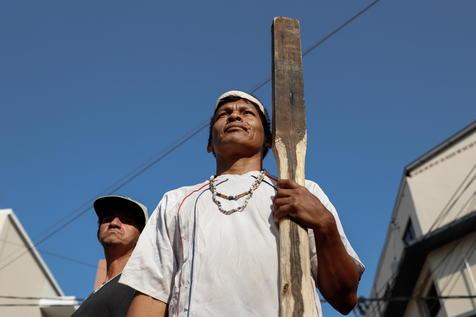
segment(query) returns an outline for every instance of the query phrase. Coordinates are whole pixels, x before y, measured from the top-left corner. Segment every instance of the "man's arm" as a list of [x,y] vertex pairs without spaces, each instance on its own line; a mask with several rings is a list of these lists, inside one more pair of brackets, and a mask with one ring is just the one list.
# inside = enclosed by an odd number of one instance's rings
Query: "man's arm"
[[127,317],[166,317],[166,307],[167,309],[166,303],[141,293],[137,293],[134,297],[132,302],[128,310]]
[[317,251],[318,261],[317,284],[319,289],[323,295],[335,309],[344,314],[348,314],[357,303],[357,291],[358,285],[362,271],[362,267],[349,255],[342,242],[333,215],[327,210],[328,215],[318,228],[313,228]]
[[301,225],[314,231],[318,260],[317,284],[319,289],[323,295],[336,310],[347,315],[357,303],[357,289],[362,269],[348,253],[341,239],[334,216],[329,212],[316,196],[315,196],[304,187],[290,180],[278,180],[278,189],[274,202],[275,209],[274,214],[275,218],[278,222],[284,217],[290,217]]

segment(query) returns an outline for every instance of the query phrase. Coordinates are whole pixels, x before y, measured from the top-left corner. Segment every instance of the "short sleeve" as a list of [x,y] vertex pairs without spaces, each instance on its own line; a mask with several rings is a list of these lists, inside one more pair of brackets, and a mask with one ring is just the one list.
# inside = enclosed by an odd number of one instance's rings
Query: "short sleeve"
[[141,234],[134,250],[124,269],[119,282],[127,285],[135,289],[140,292],[166,303],[168,302],[173,284],[173,280],[176,269],[176,263],[173,250],[173,241],[175,226],[175,218],[168,219],[168,215],[167,210],[175,205],[171,198],[166,194],[152,214]]
[[[312,181],[306,180],[306,188],[318,198],[321,202],[331,213],[334,216],[341,240],[347,252],[355,261],[361,268],[362,273],[365,269],[365,267],[355,251],[352,247],[346,236],[338,215],[336,209],[330,201],[319,185]],[[314,236],[314,232],[310,229],[307,234],[309,234],[311,258],[311,269],[314,277],[317,278],[317,268],[318,262],[317,253]]]

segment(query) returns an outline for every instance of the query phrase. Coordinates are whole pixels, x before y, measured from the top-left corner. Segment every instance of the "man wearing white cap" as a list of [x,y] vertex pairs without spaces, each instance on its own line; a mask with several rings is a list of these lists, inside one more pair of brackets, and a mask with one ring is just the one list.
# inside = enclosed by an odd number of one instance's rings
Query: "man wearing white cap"
[[135,290],[125,285],[118,283],[121,273],[129,258],[147,221],[148,215],[146,206],[130,198],[122,196],[103,196],[95,200],[94,204],[94,208],[98,218],[98,227],[97,236],[99,241],[103,247],[106,261],[106,275],[99,288],[95,289],[93,293],[84,301],[72,317],[121,317],[126,316],[128,308],[135,294]]
[[[229,91],[218,98],[210,124],[210,131],[207,149],[216,157],[216,173],[210,179],[194,186],[183,187],[166,193],[151,217],[122,275],[120,282],[135,288],[138,292],[129,308],[128,317],[164,316],[168,312],[169,316],[279,316],[278,223],[283,217],[291,217],[309,230],[310,238],[311,266],[314,279],[324,297],[340,312],[348,313],[356,303],[356,293],[363,266],[344,233],[334,206],[316,183],[307,180],[305,188],[289,180],[276,180],[263,170],[262,162],[271,144],[272,136],[266,111],[261,102],[253,96],[241,91]],[[321,316],[319,299],[316,295],[314,316]]]

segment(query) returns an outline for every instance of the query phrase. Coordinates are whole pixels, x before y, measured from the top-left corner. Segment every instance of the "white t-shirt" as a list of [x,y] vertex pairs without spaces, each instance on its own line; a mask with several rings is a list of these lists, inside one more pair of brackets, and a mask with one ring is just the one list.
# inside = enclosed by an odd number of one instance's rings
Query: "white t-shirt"
[[[227,215],[221,212],[212,200],[212,195],[207,181],[195,186],[183,187],[166,193],[150,218],[139,239],[138,243],[123,272],[120,281],[145,294],[162,301],[168,303],[169,316],[258,316],[279,316],[278,244],[279,240],[278,228],[272,217],[272,200],[276,191],[275,181],[266,176],[243,211]],[[259,173],[255,171],[240,175],[220,175],[215,180],[217,191],[229,195],[236,195],[249,190]],[[306,181],[306,188],[319,198],[326,208],[334,215],[343,244],[350,255],[360,263],[359,259],[346,237],[335,209],[319,186],[314,182]],[[317,259],[314,239],[310,230],[311,267],[314,275],[317,271]],[[233,201],[218,198],[222,203],[222,207],[227,210],[241,206],[245,198]],[[316,292],[316,306],[320,316],[320,303]]]

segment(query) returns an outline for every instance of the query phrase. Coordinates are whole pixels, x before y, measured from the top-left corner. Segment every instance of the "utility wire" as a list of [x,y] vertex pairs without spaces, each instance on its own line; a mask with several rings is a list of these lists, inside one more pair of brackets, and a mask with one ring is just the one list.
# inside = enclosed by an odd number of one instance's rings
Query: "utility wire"
[[[440,222],[441,218],[445,217],[451,208],[460,198],[465,191],[472,183],[475,180],[476,176],[475,174],[470,180],[471,175],[476,168],[476,163],[469,171],[464,178],[441,211],[438,214],[438,215],[426,234],[419,239],[423,239],[427,237],[431,234],[435,226]],[[387,280],[383,285],[376,293],[377,294],[382,293],[383,289],[392,283],[398,274],[398,270],[396,270]],[[442,260],[438,263],[434,270],[435,270],[445,263],[457,247],[459,243],[455,248],[451,248],[445,255]],[[426,280],[424,284],[428,281],[428,276]],[[464,186],[467,181],[469,182]],[[373,309],[377,309],[374,306]]]
[[441,223],[451,209],[456,203],[468,187],[469,187],[476,177],[476,175],[474,175],[463,189],[463,187],[468,179],[469,179],[471,175],[476,168],[476,164],[475,163],[466,175],[463,180],[452,195],[447,203],[439,213],[435,220],[428,230],[428,232],[423,236],[425,237],[429,235],[439,223]]
[[353,16],[338,27],[329,33],[320,40],[310,47],[303,52],[303,56],[307,55],[309,53],[340,31],[359,17],[365,13],[376,4],[381,0],[375,0],[367,6]]
[[[302,56],[305,56],[320,46],[333,36],[350,24],[359,17],[365,13],[376,4],[381,0],[375,0],[358,12],[344,22],[335,29],[327,34],[308,48],[303,51]],[[271,76],[265,80],[259,83],[251,92],[252,94],[264,86],[271,81]]]
[[[390,302],[392,301],[403,302],[415,300],[448,300],[467,299],[471,299],[476,298],[476,295],[449,295],[447,296],[431,296],[427,297],[411,296],[387,297],[372,297],[368,298],[364,297],[359,297],[358,300],[359,303],[366,302]],[[72,301],[70,300],[82,301],[83,299],[76,298],[72,299],[73,298],[49,297],[38,297],[16,296],[10,296],[0,295],[0,299],[6,299],[29,300],[53,300]],[[39,304],[31,303],[32,304],[24,303],[2,303],[0,306],[39,306]],[[64,306],[62,305],[48,305],[51,306]],[[323,300],[322,303],[328,303],[327,301]]]
[[[465,239],[460,239],[456,244],[445,253],[443,258],[432,270],[433,272],[443,274],[448,266],[458,259],[454,259],[454,255],[460,252],[464,245]],[[447,206],[449,206],[445,212],[445,214],[442,219],[450,212],[452,208],[476,177],[476,175],[470,180],[463,190],[460,191],[459,195],[456,196],[456,194],[462,187],[476,167],[476,163],[466,176],[458,188],[458,189],[448,203]],[[470,254],[472,255],[474,251],[470,246],[460,262],[457,266],[458,268],[462,262],[464,262],[464,259]],[[428,283],[432,275],[427,275],[421,284],[423,288]],[[442,289],[442,293],[444,291],[452,279],[451,277],[446,284]],[[431,232],[431,227],[428,232],[423,236],[423,238],[427,237]],[[435,221],[432,227],[436,225],[437,222],[441,223],[442,221]],[[450,201],[454,198],[453,202]]]
[[[468,244],[470,245],[465,247],[467,247],[466,253],[461,257],[460,256],[460,260],[458,263],[454,268],[455,273],[456,272],[461,272],[461,270],[465,265],[465,261],[471,259],[473,255],[476,251],[476,246],[475,248],[472,244]],[[454,274],[448,279],[446,283],[441,289],[440,293],[445,293],[445,291],[450,284],[454,284],[453,285],[449,291],[449,292],[453,292],[452,291],[460,277],[463,275],[461,274]],[[445,267],[440,271],[444,274],[446,267]]]
[[[201,131],[205,126],[201,125],[198,129],[193,130],[180,138],[170,147],[164,151],[157,157],[150,161],[142,165],[134,172],[128,174],[128,176],[124,177],[124,180],[109,190],[108,194],[112,194],[120,189],[140,175],[144,173],[148,169],[166,157],[190,139]],[[54,235],[64,229],[69,225],[75,221],[91,209],[91,203],[90,205],[78,210],[75,215],[74,215],[68,220],[37,241],[30,247],[26,248],[23,252],[5,264],[0,267],[0,271],[9,266],[28,252],[33,248],[36,247],[47,240]]]
[[357,302],[390,302],[395,301],[404,302],[414,300],[438,300],[442,299],[442,300],[465,299],[471,299],[476,298],[476,295],[448,295],[446,296],[406,296],[384,297],[372,297],[368,298],[364,297],[359,297]]
[[[426,234],[419,239],[425,239],[433,230],[436,225],[441,222],[442,218],[446,217],[447,213],[450,211],[452,206],[459,200],[462,195],[475,179],[476,175],[472,177],[469,181],[465,187],[464,185],[471,175],[476,168],[476,163],[466,175],[456,190],[452,195],[447,203],[439,213],[437,217],[432,225]],[[462,240],[461,239],[455,247],[450,249],[441,260],[434,269],[435,272],[442,264],[446,267],[448,260],[453,253],[458,247]],[[376,293],[377,294],[381,293],[383,289],[389,285],[393,282],[397,275],[398,271],[395,271],[387,280],[383,285]],[[428,275],[422,285],[425,285],[429,279]],[[379,307],[373,305],[372,312]],[[464,190],[461,190],[463,187],[464,186]]]
[[[468,198],[465,203],[464,203],[460,209],[460,210],[454,217],[454,219],[458,219],[464,211],[470,212],[476,209],[471,205],[475,203],[476,203],[476,189]],[[474,209],[471,209],[472,208]]]
[[[444,272],[452,255],[458,251],[464,240],[462,239],[456,243],[456,245],[448,250],[443,257],[432,270],[434,272]],[[389,301],[407,301],[415,299],[416,300],[432,299],[428,297],[388,297]],[[450,295],[448,296],[438,296],[437,298],[443,299],[464,298],[476,298],[476,295]],[[379,297],[371,298],[359,297],[365,302],[382,302],[387,297]],[[432,277],[428,274],[424,279],[422,283],[418,283],[423,286],[428,285],[429,279]],[[395,280],[396,275],[397,271],[387,280],[387,282],[383,285],[387,285]],[[471,245],[463,258],[464,259],[469,253],[471,257],[475,249],[471,249]],[[371,314],[379,307],[376,305],[371,306]],[[376,294],[380,293],[383,289],[383,286],[378,293],[377,291]],[[447,285],[443,288],[445,289]],[[460,297],[465,296],[467,297]]]
[[[444,295],[440,296],[405,296],[383,297],[359,297],[357,303],[356,308],[354,308],[354,312],[356,309],[361,315],[366,315],[370,313],[364,308],[368,309],[368,304],[371,303],[386,302],[384,303],[393,302],[407,302],[415,300],[417,301],[444,300],[472,299],[476,298],[476,295]],[[372,309],[371,314],[376,310]],[[362,307],[362,303],[365,308]]]
[[80,305],[84,300],[83,298],[78,298],[56,297],[46,297],[24,296],[18,296],[0,295],[0,299],[8,300],[11,299],[23,301],[24,300],[33,300],[37,301],[42,300],[52,300],[60,302],[64,302],[64,304],[60,304],[60,303],[40,305],[39,301],[38,303],[0,303],[0,307],[38,307],[42,306],[55,307],[62,307],[70,305],[73,300],[75,305],[76,304]]
[[[41,253],[47,255],[51,256],[68,261],[85,266],[92,268],[97,269],[97,266],[93,264],[69,257],[56,253],[51,252],[43,249],[38,249]],[[13,245],[20,247],[24,247],[24,244],[21,244],[2,239],[0,239],[0,243],[1,242]],[[27,248],[22,248],[21,252],[22,251],[23,251]]]
[[[443,222],[452,210],[453,208],[462,196],[462,195],[466,193],[467,189],[469,188],[476,178],[476,174],[475,174],[470,181],[469,181],[461,192],[445,213],[440,220],[438,225],[441,226]],[[451,221],[452,221],[456,219],[456,217],[450,220]]]
[[[0,304],[0,307],[37,307],[44,306],[37,303],[25,304],[27,303],[14,303],[10,304]],[[66,305],[57,304],[54,304],[50,305],[46,305],[49,307],[63,307]]]
[[4,295],[0,295],[0,299],[10,299],[29,300],[54,300],[69,301],[74,300],[78,301],[82,301],[85,300],[81,298],[61,297],[48,297],[28,296],[18,296]]
[[[134,172],[129,173],[127,176],[109,191],[109,193],[113,193],[120,189],[166,157],[188,141],[208,126],[208,120],[200,125],[197,129],[177,140],[174,145],[154,159],[142,165]],[[33,246],[29,248],[24,252],[2,266],[0,267],[0,271],[2,270],[14,262],[33,248],[47,240],[54,235],[72,223],[84,214],[91,209],[91,201],[82,205],[83,206],[75,210],[76,214],[60,226],[56,228],[33,244]],[[317,48],[348,25],[366,12],[377,3],[381,0],[376,0],[358,12],[335,29],[327,34],[313,45],[304,51],[302,55],[304,56],[308,54],[312,51]],[[254,93],[271,81],[271,77],[257,84],[250,92]]]

